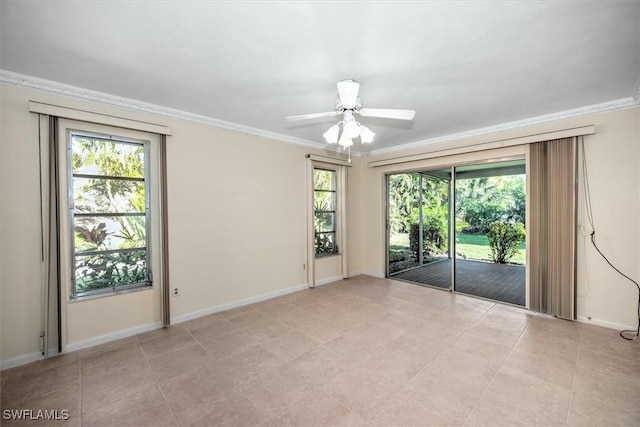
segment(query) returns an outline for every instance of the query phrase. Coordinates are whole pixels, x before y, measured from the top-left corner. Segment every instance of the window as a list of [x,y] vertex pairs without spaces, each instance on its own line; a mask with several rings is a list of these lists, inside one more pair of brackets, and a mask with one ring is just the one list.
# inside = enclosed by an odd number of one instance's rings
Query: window
[[336,171],[328,169],[320,168],[315,167],[314,170],[314,210],[315,252],[316,256],[324,256],[338,253],[339,249],[336,241],[336,204],[337,200],[336,193]]
[[151,285],[150,252],[148,243],[150,239],[149,178],[149,143],[145,141],[124,140],[106,135],[89,134],[71,131],[69,135],[69,160],[67,166],[70,186],[69,197],[72,262],[72,297],[77,297]]

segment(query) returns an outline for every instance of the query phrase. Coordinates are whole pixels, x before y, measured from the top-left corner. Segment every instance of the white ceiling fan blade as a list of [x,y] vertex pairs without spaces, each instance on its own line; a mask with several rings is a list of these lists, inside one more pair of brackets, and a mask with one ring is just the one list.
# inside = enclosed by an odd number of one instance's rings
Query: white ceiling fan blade
[[357,111],[361,116],[368,117],[376,117],[393,119],[408,120],[413,120],[415,114],[414,110],[383,109],[370,108],[362,108]]
[[348,79],[338,82],[337,85],[340,102],[343,108],[347,109],[351,109],[355,108],[357,100],[359,89],[359,83],[353,80]]
[[327,117],[333,117],[339,114],[341,112],[335,111],[331,112],[325,112],[321,113],[307,114],[291,116],[286,117],[286,120],[291,121],[298,121],[302,120],[318,118]]

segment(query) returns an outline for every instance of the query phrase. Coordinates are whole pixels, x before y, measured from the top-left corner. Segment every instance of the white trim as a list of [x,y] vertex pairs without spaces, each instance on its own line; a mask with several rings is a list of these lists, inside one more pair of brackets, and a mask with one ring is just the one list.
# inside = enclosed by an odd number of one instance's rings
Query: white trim
[[[242,125],[192,113],[83,88],[0,69],[0,84],[18,87],[22,87],[60,96],[111,105],[139,112],[147,113],[184,120],[257,136],[272,140],[317,148],[325,150],[340,152],[340,150],[327,144]],[[598,113],[621,110],[640,106],[640,85],[631,97],[541,116],[468,131],[375,150],[368,153],[352,152],[353,156],[359,157],[363,154],[370,156],[413,148],[443,142],[502,131],[520,128],[548,122],[585,116]]]
[[602,320],[593,318],[589,319],[588,317],[584,316],[577,316],[577,321],[581,323],[594,325],[611,329],[618,330],[616,331],[628,330],[635,331],[637,328],[634,326],[628,325],[624,325],[619,323]]
[[320,286],[324,285],[338,281],[343,280],[343,277],[341,276],[334,276],[332,277],[331,277],[319,280],[316,281],[316,286]]
[[[236,308],[303,290],[308,288],[308,284],[302,284],[296,286],[273,292],[197,311],[178,316],[172,318],[172,324],[182,323],[182,322],[211,314]],[[150,331],[160,329],[162,325],[161,321],[143,325],[71,343],[66,345],[65,349],[65,353],[87,348]],[[0,371],[10,368],[23,365],[44,359],[44,357],[41,352],[37,352],[2,361],[0,361]],[[53,356],[57,354],[57,350],[51,348],[48,355]]]
[[350,278],[355,277],[361,275],[363,275],[362,271],[354,271],[356,272],[347,273],[349,274],[345,275],[345,278]]
[[23,87],[70,98],[101,103],[139,112],[147,113],[184,120],[257,136],[272,140],[328,150],[327,144],[322,143],[264,130],[183,111],[96,91],[82,88],[22,74],[0,69],[0,84],[5,84],[10,86]]
[[[42,355],[42,352],[37,352],[2,361],[0,361],[0,371],[3,371],[12,368],[24,365],[45,359],[46,357]],[[57,348],[50,348],[48,351],[48,358],[58,355]]]
[[350,161],[342,159],[324,156],[311,154],[307,154],[306,157],[307,158],[314,161],[326,163],[334,165],[352,167]]
[[[386,148],[373,150],[367,154],[370,156],[375,156],[381,154],[410,149],[445,142],[504,131],[522,128],[560,120],[576,118],[600,113],[634,108],[640,106],[640,98],[630,97],[617,100],[550,114],[477,129],[428,139]],[[640,97],[640,91],[637,95]]]
[[67,344],[65,347],[65,353],[66,353],[94,346],[129,337],[142,333],[162,328],[162,323],[160,322],[151,323],[142,325],[94,337],[88,339]]
[[385,277],[384,273],[375,272],[369,271],[364,271],[363,270],[362,275],[372,276],[372,277],[384,279]]
[[267,300],[303,290],[309,288],[308,283],[295,286],[277,291],[248,298],[241,300],[228,303],[176,316],[171,318],[171,323],[176,324],[208,315],[236,308]]
[[33,101],[29,101],[29,111],[35,113],[86,122],[116,127],[157,134],[171,135],[171,128],[153,123],[134,120],[82,110]]
[[467,153],[522,145],[549,140],[595,134],[595,125],[589,125],[580,127],[530,135],[514,138],[473,144],[461,145],[457,145],[450,144],[447,148],[441,145],[432,147],[433,149],[423,153],[368,162],[368,167],[372,168],[435,158]]

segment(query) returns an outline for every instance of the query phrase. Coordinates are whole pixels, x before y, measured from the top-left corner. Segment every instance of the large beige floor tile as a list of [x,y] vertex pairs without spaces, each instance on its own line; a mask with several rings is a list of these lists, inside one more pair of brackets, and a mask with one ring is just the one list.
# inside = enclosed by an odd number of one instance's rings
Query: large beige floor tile
[[176,418],[179,426],[241,426],[245,427],[258,426],[269,419],[260,411],[255,406],[242,392],[238,391],[221,393],[215,397],[190,407],[189,410],[176,414]]
[[104,351],[97,354],[84,357],[80,360],[81,371],[84,377],[102,375],[119,370],[128,365],[143,368],[148,364],[139,342],[133,341],[108,351]]
[[392,426],[418,427],[427,426],[439,427],[442,426],[462,426],[467,418],[466,414],[457,412],[455,406],[453,413],[450,407],[444,407],[429,399],[421,399],[411,393],[403,391],[381,405],[379,409],[371,416],[366,420],[366,425],[383,427]]
[[169,379],[188,371],[210,363],[212,359],[200,345],[194,344],[192,346],[149,360],[150,367],[156,378],[160,381]]
[[254,340],[251,336],[243,331],[235,331],[225,335],[219,336],[216,338],[210,340],[202,341],[200,344],[207,352],[213,360],[220,360],[231,356],[237,353],[259,346],[258,342]]
[[343,332],[348,328],[337,322],[324,318],[320,318],[299,328],[298,330],[318,343],[323,344],[333,340],[343,334]]
[[25,402],[44,396],[63,389],[78,389],[80,385],[80,371],[78,362],[54,367],[44,370],[36,369],[34,373],[25,373],[22,375],[11,377],[6,380],[2,390],[2,398],[0,402],[1,409],[20,409]]
[[185,323],[185,327],[197,341],[201,342],[213,339],[221,336],[226,335],[238,330],[238,326],[231,323],[221,314],[214,314],[216,315],[207,316],[199,319],[195,319]]
[[318,385],[321,385],[343,371],[347,370],[354,369],[358,366],[358,362],[341,352],[336,351],[328,346],[320,346],[314,348],[307,352],[290,361],[288,365],[295,369],[299,373],[305,376]]
[[380,376],[376,376],[363,370],[355,369],[339,373],[323,385],[323,389],[344,405],[359,415],[363,418],[367,418],[373,414],[378,406],[390,399],[392,396],[400,390],[401,386]]
[[142,427],[147,426],[151,427],[172,426],[176,426],[175,421],[157,385],[152,385],[136,394],[119,400],[95,410],[83,414],[82,418],[83,422],[82,425],[88,427],[104,427],[137,426]]
[[[526,374],[504,367],[499,370],[488,389],[492,393],[503,397],[517,404],[513,410],[520,418],[524,419],[532,413],[544,414],[544,418],[551,424],[561,424],[565,423],[571,396],[571,391],[563,387]],[[526,407],[521,406],[526,403]]]
[[287,366],[281,366],[265,373],[243,384],[241,388],[247,397],[255,404],[257,408],[264,412],[270,417],[279,413],[287,407],[296,402],[306,393],[314,387],[313,383],[308,380],[293,369]]
[[195,344],[196,342],[193,336],[185,329],[168,335],[147,340],[140,343],[146,357],[150,359],[168,354],[172,352],[180,350]]
[[520,337],[513,348],[533,354],[538,354],[563,360],[569,362],[573,362],[577,361],[580,346],[579,339],[564,339],[563,334],[557,334],[546,331],[542,332],[531,332],[528,327]]
[[535,377],[563,387],[569,390],[573,387],[574,376],[576,365],[574,361],[568,361],[552,356],[536,353],[529,353],[515,348],[510,354],[503,364],[503,366]]
[[212,364],[189,371],[159,384],[168,404],[173,413],[182,412],[187,410],[197,404],[216,397],[218,395],[236,390],[236,384],[222,369]]
[[[63,424],[38,421],[31,425],[112,425],[133,426],[144,425],[323,426],[359,425],[404,426],[621,426],[640,425],[640,340],[624,341],[616,331],[535,314],[519,308],[392,280],[361,276],[204,317],[1,372],[0,399],[1,409],[68,409],[72,418]],[[2,420],[2,425],[27,425],[31,423]]]
[[278,337],[263,343],[262,344],[267,350],[283,360],[289,361],[303,354],[318,345],[318,343],[300,331],[294,331],[282,335]]
[[232,380],[239,384],[249,380],[270,370],[281,366],[285,364],[283,360],[261,346],[256,346],[228,357],[217,362],[222,369],[227,373]]
[[489,385],[500,366],[500,362],[493,362],[480,357],[464,353],[449,347],[441,352],[429,365],[429,369],[434,372],[440,374],[445,374],[468,383],[476,387],[485,388]]
[[243,332],[249,336],[257,342],[261,343],[278,337],[287,333],[292,332],[294,328],[275,319],[269,319],[243,330]]
[[120,370],[107,372],[101,375],[82,376],[81,386],[82,388],[82,408],[83,412],[88,412],[139,392],[145,388],[155,383],[155,379],[148,365],[143,367],[136,365],[124,365]]
[[437,414],[441,414],[443,411],[449,413],[456,422],[463,421],[471,412],[485,391],[484,389],[457,378],[451,376],[439,371],[432,370],[427,367],[419,373],[404,387],[403,392],[406,394],[411,395],[423,405],[430,408],[438,408]]
[[333,426],[337,427],[348,426],[358,426],[363,425],[363,419],[340,403],[324,391],[315,389],[309,392],[301,399],[297,402],[291,405],[270,419],[274,426],[299,426],[318,427]]
[[571,403],[568,421],[568,426],[593,426],[612,427],[617,426],[621,427],[639,425],[640,423],[640,406],[630,406],[623,404],[614,399],[608,398],[604,399],[582,394],[574,394]]
[[400,353],[388,347],[382,347],[371,354],[360,359],[358,364],[359,368],[372,375],[381,377],[402,386],[410,380],[428,364],[430,360],[411,358],[406,358]]
[[518,426],[529,427],[533,426],[556,427],[564,426],[566,422],[549,418],[544,410],[537,407],[533,408],[525,401],[521,401],[516,398],[509,397],[505,395],[498,395],[487,390],[483,395],[480,401],[476,406],[465,422],[465,426],[501,427],[514,426]]
[[[3,426],[26,426],[61,425],[70,427],[75,426],[80,426],[82,421],[81,412],[81,399],[80,388],[77,384],[66,388],[58,389],[47,394],[31,398],[21,402],[16,405],[9,402],[10,406],[2,405],[2,416],[0,423]],[[5,419],[6,414],[4,410],[32,410],[34,415],[38,415],[38,411],[59,411],[55,414],[59,417],[64,418],[67,414],[69,419],[52,420],[48,421],[44,420],[16,420],[18,419],[9,420]],[[66,415],[63,411],[67,411]]]
[[608,400],[615,401],[617,405],[629,408],[637,408],[640,401],[640,375],[626,375],[615,372],[603,372],[603,370],[593,370],[582,368],[577,368],[576,371],[573,391],[578,394],[606,401]]
[[406,359],[417,360],[428,364],[438,356],[442,350],[446,348],[447,344],[438,340],[427,341],[429,340],[415,341],[406,336],[402,336],[381,346],[381,349],[390,349],[396,352]]

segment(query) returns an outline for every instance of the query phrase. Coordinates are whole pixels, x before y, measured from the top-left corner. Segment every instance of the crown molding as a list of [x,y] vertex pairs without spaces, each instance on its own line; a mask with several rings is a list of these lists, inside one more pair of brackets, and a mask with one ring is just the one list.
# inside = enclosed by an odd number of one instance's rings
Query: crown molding
[[[60,96],[81,100],[105,104],[133,111],[174,118],[256,136],[271,140],[336,152],[343,152],[330,145],[239,124],[127,98],[87,89],[0,69],[0,84],[26,88]],[[451,134],[400,145],[366,152],[351,152],[354,157],[371,156],[425,146],[433,144],[508,130],[516,129],[534,125],[606,112],[632,108],[640,106],[640,84],[632,97],[526,119],[459,133]]]
[[574,109],[535,117],[482,128],[428,139],[396,146],[374,150],[367,154],[371,156],[410,149],[445,142],[466,138],[526,127],[561,120],[581,117],[606,112],[628,109],[640,106],[640,86],[636,96]]
[[138,112],[148,113],[166,117],[174,118],[256,136],[272,140],[327,150],[326,144],[251,127],[166,107],[87,89],[35,77],[0,69],[0,84],[31,89],[47,93],[85,101],[97,102]]

